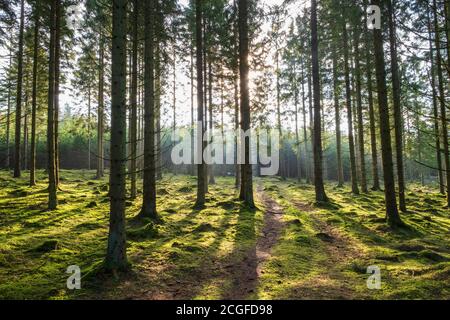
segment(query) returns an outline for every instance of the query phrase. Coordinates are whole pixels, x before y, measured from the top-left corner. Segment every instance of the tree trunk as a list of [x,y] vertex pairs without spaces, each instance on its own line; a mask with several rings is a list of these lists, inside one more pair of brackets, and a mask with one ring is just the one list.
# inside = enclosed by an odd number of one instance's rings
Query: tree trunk
[[[240,127],[240,119],[239,114],[240,116],[239,94],[239,77],[238,70],[236,70],[234,81],[234,96],[235,126],[236,133],[237,131]],[[235,138],[235,159],[236,163],[235,168],[235,186],[237,190],[240,186],[241,176],[241,169],[239,164],[238,163],[237,151],[239,147],[239,139],[237,135]]]
[[361,190],[364,194],[368,192],[367,183],[366,172],[365,159],[365,155],[364,148],[365,150],[364,130],[363,115],[362,96],[362,92],[360,58],[359,43],[360,45],[360,34],[359,30],[355,30],[354,35],[354,41],[355,63],[356,89],[357,111],[358,132],[359,154],[360,167],[361,177]]
[[366,50],[366,70],[367,84],[368,98],[369,112],[370,132],[371,146],[372,168],[372,178],[373,182],[372,189],[374,191],[380,190],[380,182],[378,168],[378,156],[377,143],[376,126],[374,104],[373,94],[372,73],[372,55],[370,42],[371,36],[368,31],[367,24],[366,24],[365,30],[367,35]]
[[47,134],[48,156],[48,165],[49,183],[48,192],[49,190],[48,206],[49,210],[55,210],[57,207],[57,193],[56,170],[55,147],[55,113],[54,109],[55,105],[55,73],[56,69],[55,60],[56,34],[57,18],[58,20],[57,14],[60,0],[54,0],[51,2],[50,19],[50,24],[49,69],[48,86],[49,84],[48,95],[48,111]]
[[145,119],[144,142],[144,170],[143,193],[143,206],[139,217],[144,218],[158,219],[156,204],[156,179],[155,162],[156,158],[155,145],[155,99],[154,80],[155,72],[154,68],[155,64],[154,54],[155,26],[155,0],[146,1],[145,8],[145,32],[146,36],[145,41],[145,64],[144,68],[145,76],[145,88],[144,115]]
[[130,129],[130,169],[131,189],[130,191],[131,199],[135,199],[137,195],[137,167],[136,163],[137,159],[137,105],[138,83],[138,41],[139,43],[138,34],[139,3],[139,0],[133,0],[133,29],[132,58],[132,67],[131,106]]
[[104,147],[103,143],[104,141],[103,137],[104,133],[104,68],[105,64],[104,59],[104,39],[103,35],[100,35],[99,50],[99,78],[98,101],[98,117],[97,140],[97,171],[96,178],[99,179],[103,178],[104,174]]
[[337,167],[338,187],[343,187],[344,183],[344,178],[342,156],[341,128],[340,108],[339,103],[339,91],[338,68],[338,62],[336,49],[336,45],[333,45],[333,87],[334,97],[335,119],[336,142],[337,158]]
[[161,180],[163,177],[162,171],[163,169],[163,155],[161,133],[162,135],[161,120],[161,93],[162,88],[161,77],[161,64],[160,45],[158,40],[156,44],[155,56],[156,54],[155,61],[155,101],[156,133],[156,176],[157,180]]
[[91,92],[91,87],[89,83],[88,90],[88,122],[87,127],[88,125],[88,170],[91,170],[91,127],[91,99],[92,101]]
[[313,84],[314,104],[314,180],[316,197],[316,201],[320,202],[324,202],[328,201],[325,191],[323,179],[322,164],[322,135],[321,112],[321,106],[320,99],[321,95],[320,88],[320,79],[318,43],[317,8],[317,0],[311,0],[311,45],[312,67]]
[[56,19],[55,42],[55,83],[54,100],[55,98],[54,107],[54,111],[55,115],[54,120],[54,130],[55,166],[55,175],[56,187],[59,187],[59,171],[60,166],[59,162],[59,112],[60,104],[59,100],[60,90],[60,71],[61,49],[61,29],[62,7],[61,0],[58,0],[56,8]]
[[447,119],[447,111],[445,97],[444,83],[442,67],[441,46],[440,33],[438,21],[437,3],[436,0],[433,0],[434,14],[435,45],[436,49],[436,62],[438,78],[439,97],[440,107],[440,112],[442,135],[443,144],[444,150],[445,176],[446,180],[447,196],[447,204],[450,208],[450,158],[449,147]]
[[399,207],[402,212],[406,212],[405,187],[403,152],[403,124],[402,117],[401,96],[400,77],[399,72],[397,51],[396,32],[394,17],[394,10],[392,4],[392,0],[387,0],[388,10],[389,32],[391,61],[392,81],[394,116],[394,127],[396,151],[396,155],[399,195]]
[[[209,53],[208,70],[208,76],[209,106],[209,126],[210,134],[213,134],[214,125],[213,124],[213,102],[212,91],[212,87],[213,79],[211,57]],[[213,185],[217,182],[215,182],[214,171],[214,165],[212,164],[209,168],[209,184]],[[212,141],[213,137],[210,142],[212,143]]]
[[346,24],[344,21],[343,26],[344,66],[345,77],[346,97],[346,102],[348,125],[348,132],[349,148],[350,156],[351,176],[352,190],[353,194],[359,194],[357,179],[356,157],[355,154],[355,147],[353,131],[352,99],[351,95],[350,78],[349,56],[348,39],[348,33]]
[[306,184],[310,184],[311,183],[310,179],[309,156],[310,155],[308,146],[309,144],[308,140],[307,125],[306,104],[306,97],[305,93],[304,76],[305,78],[304,69],[304,64],[302,60],[301,65],[301,74],[302,84],[301,82],[302,90],[302,103],[303,125],[304,147],[305,154],[304,152],[304,156],[305,162],[304,161],[305,171],[305,179]]
[[21,137],[22,97],[23,77],[23,61],[24,39],[24,22],[25,18],[24,7],[24,0],[21,0],[20,19],[19,42],[18,44],[19,48],[18,52],[17,73],[17,86],[16,105],[15,128],[15,147],[14,170],[14,178],[21,178],[20,158],[21,159],[20,145]]
[[10,140],[10,136],[11,114],[11,94],[12,96],[11,87],[12,87],[10,71],[11,71],[12,63],[12,36],[11,36],[9,52],[9,58],[8,79],[8,86],[7,107],[6,128],[6,156],[5,167],[9,172],[9,170],[11,166],[11,159]]
[[202,0],[196,0],[196,51],[197,85],[197,148],[196,153],[199,158],[197,172],[198,177],[197,198],[195,207],[199,208],[203,207],[205,203],[206,187],[206,168],[203,157],[203,153],[205,146],[202,138],[205,131],[204,118],[204,95],[203,91],[204,87],[203,80],[203,38],[202,25],[203,21],[202,17],[203,13],[202,4]]
[[126,63],[127,21],[126,14],[127,0],[113,0],[113,6],[112,53],[111,124],[111,147],[110,188],[110,218],[108,244],[105,265],[106,269],[114,271],[127,269],[129,267],[127,259],[126,248],[125,219],[126,173],[126,77],[127,70]]
[[194,117],[194,50],[192,46],[191,45],[190,52],[190,84],[191,92],[190,96],[191,110],[191,160],[190,170],[191,169],[190,173],[193,177],[195,175],[194,154],[194,132],[195,128]]
[[[379,109],[379,121],[382,152],[384,179],[386,212],[387,222],[392,226],[399,226],[403,224],[398,211],[395,190],[394,172],[391,141],[390,120],[386,80],[386,75],[382,33],[381,29],[374,29],[374,46],[376,73],[378,97]],[[380,0],[374,0],[374,4],[381,7]]]
[[436,85],[434,57],[433,50],[432,25],[430,15],[428,12],[428,31],[429,37],[430,55],[430,63],[431,67],[430,74],[432,91],[433,99],[433,113],[434,127],[435,143],[437,164],[439,181],[440,193],[444,195],[445,193],[445,185],[444,181],[442,164],[441,145],[440,133],[439,116],[437,97],[437,92]]
[[[248,59],[249,53],[248,18],[248,0],[239,0],[238,6],[239,40],[239,57],[240,79],[240,94],[241,118],[242,130],[245,132],[250,129],[250,122],[251,118],[250,111],[249,86],[249,63]],[[241,191],[240,198],[244,201],[245,205],[251,208],[255,207],[253,195],[253,187],[252,166],[250,162],[251,153],[250,150],[250,139],[246,139],[240,142],[245,144],[245,162],[241,167]]]
[[293,69],[294,77],[294,103],[295,113],[294,111],[295,119],[295,132],[296,142],[297,158],[296,156],[297,162],[297,179],[300,184],[302,176],[301,163],[301,144],[300,139],[299,116],[299,92],[297,80],[297,72],[295,62],[294,64],[294,71]]

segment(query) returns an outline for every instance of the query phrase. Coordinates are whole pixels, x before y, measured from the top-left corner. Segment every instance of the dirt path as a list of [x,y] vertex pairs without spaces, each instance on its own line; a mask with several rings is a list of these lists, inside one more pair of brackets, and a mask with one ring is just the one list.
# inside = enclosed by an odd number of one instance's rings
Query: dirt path
[[285,224],[283,221],[283,212],[281,207],[258,186],[257,193],[264,204],[265,209],[264,224],[261,237],[257,238],[256,245],[245,253],[242,261],[233,265],[231,272],[233,279],[232,289],[223,297],[228,300],[238,300],[245,299],[249,295],[255,292],[258,281],[261,275],[261,268],[263,263],[270,258],[272,249],[278,241]]

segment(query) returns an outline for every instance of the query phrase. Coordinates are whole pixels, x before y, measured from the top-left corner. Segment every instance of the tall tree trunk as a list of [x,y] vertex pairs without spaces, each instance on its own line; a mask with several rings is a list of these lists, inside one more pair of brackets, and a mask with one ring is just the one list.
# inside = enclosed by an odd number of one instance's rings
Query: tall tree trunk
[[[239,77],[238,70],[236,70],[234,80],[234,97],[235,125],[235,129],[237,133],[239,129],[240,127],[240,116],[239,93]],[[239,138],[237,135],[235,138],[235,159],[236,163],[235,168],[235,186],[237,190],[240,186],[241,176],[241,169],[239,164],[238,163],[238,155],[237,151],[239,147]]]
[[296,140],[297,158],[296,156],[297,162],[297,178],[298,182],[301,182],[302,175],[301,162],[301,143],[300,139],[299,116],[299,90],[297,80],[297,75],[296,64],[294,63],[294,89],[293,87],[294,93],[294,103],[295,113],[294,111],[295,119],[295,134]]
[[368,193],[365,161],[365,150],[364,127],[363,116],[362,95],[362,91],[360,57],[360,52],[359,48],[360,42],[360,33],[359,29],[354,31],[354,41],[355,63],[356,90],[357,110],[358,134],[359,151],[359,155],[361,178],[361,191],[364,193]]
[[61,21],[63,12],[62,11],[62,7],[61,0],[58,0],[56,8],[56,19],[55,42],[55,83],[54,100],[55,98],[54,107],[55,116],[54,119],[54,133],[55,161],[55,169],[56,183],[57,189],[59,186],[59,171],[60,166],[59,151],[59,114],[60,104],[59,100],[60,90],[60,72],[61,50]]
[[394,11],[392,3],[392,0],[387,0],[388,10],[389,32],[391,61],[392,81],[394,116],[394,129],[395,137],[397,170],[399,195],[399,207],[402,212],[406,212],[405,187],[403,152],[403,124],[402,117],[401,96],[400,77],[399,72],[397,51],[396,30],[394,18]]
[[11,94],[12,96],[11,88],[12,84],[11,83],[11,79],[10,72],[12,64],[12,42],[10,42],[9,57],[8,79],[8,85],[7,106],[6,127],[6,153],[5,168],[9,171],[11,164],[11,159],[10,140],[10,136],[11,114]]
[[[314,115],[313,104],[313,99],[312,80],[312,76],[311,67],[312,66],[308,65],[308,96],[309,114],[309,118],[310,140],[310,144],[312,152],[313,154],[314,148],[314,126],[313,119]],[[309,170],[311,183],[315,182],[314,181],[314,174],[313,161],[309,161]]]
[[88,170],[91,170],[91,153],[92,145],[91,147],[92,142],[91,131],[91,107],[92,93],[91,86],[89,83],[88,90],[88,135]]
[[154,80],[155,72],[154,68],[155,64],[154,50],[155,32],[155,0],[146,1],[145,10],[145,32],[146,36],[145,41],[145,64],[144,68],[145,76],[145,98],[144,105],[145,111],[144,154],[144,170],[143,193],[143,205],[140,217],[145,218],[158,219],[156,204],[156,179],[155,162],[156,158],[155,145],[155,99]]
[[366,71],[367,83],[368,99],[369,111],[370,133],[371,147],[372,169],[372,178],[373,182],[372,189],[374,191],[380,190],[380,183],[378,167],[378,156],[377,143],[376,126],[374,104],[373,94],[372,73],[372,63],[371,36],[368,32],[367,23],[366,24],[365,30],[367,35],[366,50]]
[[435,62],[433,51],[432,24],[430,16],[430,13],[428,13],[428,27],[429,41],[430,51],[429,55],[430,59],[430,67],[431,65],[430,74],[432,91],[433,99],[433,113],[434,127],[435,143],[437,164],[439,181],[440,193],[445,195],[445,185],[444,181],[442,163],[441,144],[439,122],[438,100],[437,95],[436,83],[435,66],[434,62]]
[[[240,79],[240,94],[241,118],[242,130],[245,132],[250,129],[250,122],[251,118],[250,111],[249,86],[249,63],[248,59],[249,53],[248,18],[248,0],[239,0],[238,6],[239,40],[239,57]],[[248,207],[252,208],[255,207],[253,195],[253,187],[252,166],[250,162],[251,153],[250,150],[250,139],[246,139],[240,142],[245,144],[245,162],[241,167],[241,190],[240,197]]]
[[36,120],[37,102],[37,98],[38,60],[39,40],[40,18],[40,4],[36,3],[34,34],[33,62],[33,68],[32,91],[32,103],[31,126],[31,137],[30,160],[30,186],[36,186]]
[[302,90],[302,105],[303,125],[304,147],[304,155],[305,163],[304,161],[305,170],[305,174],[306,184],[310,184],[311,183],[310,179],[309,156],[310,155],[308,146],[309,144],[308,140],[307,125],[306,104],[306,98],[304,80],[305,76],[304,71],[304,64],[302,59],[301,66],[301,74],[302,84],[301,82]]
[[104,131],[104,69],[105,65],[104,58],[104,38],[102,34],[100,35],[99,50],[99,78],[98,101],[98,112],[97,145],[97,171],[96,178],[99,179],[103,178],[104,174],[104,137],[103,139]]
[[320,100],[321,96],[320,87],[320,79],[318,43],[317,8],[317,0],[311,0],[311,46],[312,68],[313,83],[314,105],[314,178],[316,201],[320,202],[324,202],[328,201],[325,191],[323,179],[322,164],[322,159],[323,155],[322,148],[322,135],[321,112],[321,105]]
[[349,55],[348,40],[348,33],[346,24],[344,21],[343,26],[344,66],[345,77],[346,99],[347,114],[348,126],[348,132],[349,148],[350,156],[351,176],[352,190],[353,194],[359,194],[359,190],[357,180],[356,156],[355,155],[355,146],[353,130],[352,100],[351,94],[350,79]]
[[[209,104],[208,102],[209,110],[209,126],[210,134],[213,134],[214,127],[213,122],[213,104],[212,87],[213,79],[211,56],[209,52],[208,57],[209,55],[208,68],[208,78]],[[214,171],[214,165],[212,164],[209,168],[209,184],[213,185],[217,182],[215,182]],[[213,137],[210,142],[212,143],[212,141]]]
[[52,0],[50,14],[50,25],[49,68],[49,72],[48,83],[49,87],[48,92],[48,111],[47,134],[48,156],[48,165],[49,183],[48,192],[49,190],[48,206],[49,210],[55,210],[57,207],[57,193],[56,170],[55,147],[55,114],[54,110],[55,104],[55,71],[56,67],[55,63],[56,31],[57,22],[55,21],[58,19],[57,15],[59,3],[60,0]]
[[450,163],[449,142],[448,135],[447,114],[447,110],[445,98],[444,81],[443,77],[442,64],[441,48],[440,31],[438,21],[437,1],[433,0],[434,14],[435,48],[436,46],[436,61],[438,80],[439,95],[442,136],[444,151],[445,174],[447,191],[447,204],[450,208]]
[[[25,103],[24,107],[25,107],[24,111],[23,122],[23,141],[22,148],[23,146],[22,155],[23,155],[22,160],[22,166],[23,170],[27,170],[27,161],[28,153],[27,155],[28,145],[28,114],[29,110],[28,101],[29,103],[28,85],[26,85],[27,87],[25,91]],[[28,81],[25,82],[28,83]]]
[[447,46],[446,50],[447,54],[447,63],[446,67],[447,67],[448,78],[450,79],[450,4],[448,0],[445,0],[444,3],[445,29],[447,42]]
[[108,244],[105,265],[106,269],[114,271],[127,269],[129,267],[127,259],[126,248],[125,219],[126,173],[126,95],[126,75],[127,69],[126,65],[127,20],[126,16],[127,0],[113,0],[112,56],[111,121],[111,147],[110,188],[110,218]]
[[190,96],[191,110],[191,128],[190,132],[191,136],[191,164],[190,169],[191,169],[190,173],[193,177],[195,175],[194,154],[194,132],[195,128],[194,117],[194,50],[193,46],[191,46],[190,51],[190,86],[191,92]]
[[206,188],[206,184],[205,180],[207,179],[206,172],[206,168],[203,157],[203,153],[205,145],[202,138],[205,131],[204,118],[204,96],[203,89],[204,91],[203,76],[203,38],[202,25],[203,21],[202,16],[203,15],[202,0],[195,0],[196,8],[196,51],[197,85],[197,148],[196,153],[199,158],[197,172],[198,177],[197,182],[198,183],[197,190],[197,197],[195,206],[198,208],[203,207],[205,203]]
[[132,57],[132,66],[131,106],[130,129],[130,171],[131,187],[130,194],[132,199],[135,199],[137,195],[137,156],[137,106],[138,84],[138,46],[139,38],[138,40],[139,6],[139,0],[133,0],[133,28]]
[[[162,92],[161,69],[161,62],[160,45],[158,40],[156,44],[155,56],[156,54],[155,61],[155,101],[156,133],[156,176],[157,180],[161,180],[163,177],[162,171],[163,169],[163,154],[162,141],[161,114],[161,96]],[[159,39],[158,34],[155,38]]]
[[275,57],[276,63],[276,104],[277,110],[276,108],[277,128],[279,133],[281,150],[280,155],[280,175],[283,180],[287,179],[286,178],[286,164],[284,160],[284,149],[285,149],[282,129],[281,118],[281,87],[280,78],[279,55],[279,47],[275,47],[276,53]]
[[[393,161],[391,141],[390,120],[386,80],[386,76],[385,63],[382,32],[381,29],[374,29],[374,46],[376,73],[378,97],[379,109],[379,119],[381,143],[382,151],[385,193],[386,215],[388,223],[392,226],[399,226],[403,224],[398,211],[395,190],[394,170]],[[374,0],[374,4],[381,7],[381,0]]]
[[337,166],[338,187],[343,187],[344,183],[344,178],[342,156],[341,128],[340,108],[339,103],[339,91],[338,68],[338,62],[336,49],[336,45],[333,45],[333,55],[332,53],[333,59],[333,87],[334,97],[335,119],[336,142]]
[[[173,50],[173,75],[172,73],[173,79],[173,95],[172,99],[173,109],[173,129],[172,129],[174,133],[176,132],[177,120],[176,114],[177,108],[177,100],[176,95],[177,91],[176,86],[177,88],[176,67],[177,69],[176,60],[176,38],[174,39]],[[177,172],[177,166],[173,164],[173,173],[176,174]],[[172,144],[172,148],[175,147],[175,140]]]
[[18,52],[17,73],[17,85],[16,106],[15,129],[15,148],[14,171],[14,178],[21,178],[21,173],[20,162],[21,156],[20,147],[21,135],[22,101],[23,74],[23,61],[24,39],[24,22],[25,18],[24,7],[24,0],[21,0],[20,15],[19,43],[18,44],[19,48]]

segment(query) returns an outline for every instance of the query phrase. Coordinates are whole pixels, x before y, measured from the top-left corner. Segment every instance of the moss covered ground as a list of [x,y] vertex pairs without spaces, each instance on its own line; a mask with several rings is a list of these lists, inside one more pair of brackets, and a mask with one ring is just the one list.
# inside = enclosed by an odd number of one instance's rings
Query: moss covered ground
[[[407,196],[409,211],[401,216],[409,227],[392,231],[384,222],[383,195],[380,191],[354,197],[348,188],[337,189],[330,183],[326,189],[332,203],[325,205],[315,205],[312,186],[272,178],[256,179],[255,190],[258,210],[248,210],[238,202],[233,178],[218,178],[216,185],[210,187],[207,206],[202,210],[194,210],[196,178],[183,176],[168,176],[158,183],[158,206],[161,222],[135,221],[143,199],[127,200],[128,257],[133,266],[131,272],[114,276],[97,272],[105,253],[108,228],[108,180],[94,180],[94,171],[62,171],[58,211],[46,211],[46,182],[44,172],[39,172],[37,187],[28,188],[27,175],[16,181],[4,170],[0,175],[0,299],[301,299],[450,299],[450,216],[445,204],[445,198],[432,188],[410,185]],[[76,264],[82,269],[82,290],[68,290],[66,268]],[[366,283],[368,266],[378,266],[381,270],[381,290],[368,290]]]

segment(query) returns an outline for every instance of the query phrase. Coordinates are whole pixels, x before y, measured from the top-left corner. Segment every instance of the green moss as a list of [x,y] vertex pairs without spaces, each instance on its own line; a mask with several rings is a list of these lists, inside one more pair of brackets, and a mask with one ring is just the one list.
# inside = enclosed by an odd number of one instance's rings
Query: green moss
[[[46,175],[41,170],[38,174],[39,185],[30,189],[26,176],[15,181],[5,172],[0,172],[0,299],[53,299],[151,297],[163,293],[168,298],[200,299],[220,299],[230,294],[239,279],[239,266],[256,252],[264,233],[266,203],[261,197],[261,192],[275,200],[282,209],[282,228],[277,240],[268,251],[267,256],[258,268],[258,276],[244,298],[269,299],[328,298],[401,299],[450,299],[450,257],[448,232],[450,221],[443,197],[435,189],[411,186],[408,195],[409,214],[401,214],[409,229],[391,230],[384,221],[383,192],[372,192],[368,195],[352,196],[348,187],[336,188],[334,184],[326,187],[332,204],[314,206],[314,187],[274,178],[254,179],[259,193],[256,197],[258,210],[247,210],[238,200],[238,194],[234,188],[234,178],[217,178],[217,184],[210,187],[207,205],[201,210],[192,210],[196,191],[195,178],[169,175],[159,182],[157,206],[162,223],[158,224],[148,221],[137,223],[133,219],[139,211],[142,200],[141,195],[127,203],[127,217],[128,257],[133,266],[133,273],[112,277],[101,272],[107,241],[109,210],[109,201],[106,196],[108,179],[90,181],[96,173],[88,171],[63,171],[58,211],[46,211]],[[70,291],[66,289],[67,269],[71,265],[79,265],[82,271],[82,291]],[[382,290],[371,291],[366,288],[367,268],[370,264],[382,267]]]

